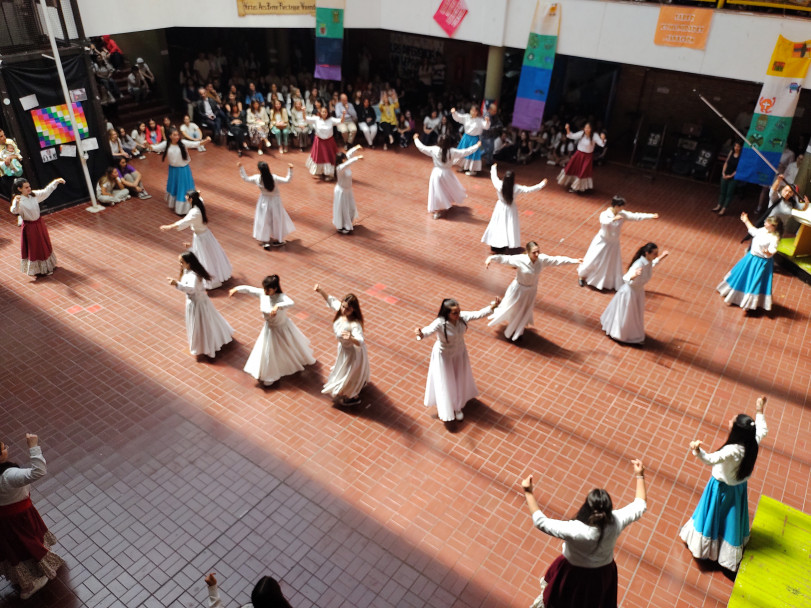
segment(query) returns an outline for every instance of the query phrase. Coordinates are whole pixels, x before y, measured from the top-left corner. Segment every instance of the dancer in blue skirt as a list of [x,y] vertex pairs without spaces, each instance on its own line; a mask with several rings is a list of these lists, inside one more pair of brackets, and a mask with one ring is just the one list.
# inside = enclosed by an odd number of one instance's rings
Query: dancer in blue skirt
[[747,312],[762,308],[768,311],[772,308],[772,283],[774,262],[773,258],[783,231],[783,223],[779,217],[770,217],[765,220],[763,228],[755,228],[745,212],[740,217],[746,226],[752,238],[751,248],[716,288],[727,304],[738,305]]
[[[469,114],[457,112],[455,108],[451,110],[451,116],[457,122],[463,124],[464,128],[464,135],[460,141],[458,148],[463,149],[474,146],[480,142],[482,132],[490,127],[489,115],[482,118],[478,108],[475,104],[471,106]],[[482,150],[479,148],[465,157],[462,168],[467,175],[476,175],[482,168]]]
[[707,453],[703,450],[701,441],[691,441],[690,450],[704,463],[712,466],[712,476],[691,519],[681,528],[680,536],[696,559],[712,560],[728,570],[737,572],[744,549],[750,535],[748,506],[747,481],[752,473],[758,453],[758,446],[768,430],[763,412],[767,398],[763,396],[757,399],[755,420],[743,413],[730,420],[730,432],[726,442],[717,452]]
[[197,142],[182,139],[177,128],[172,127],[167,130],[167,139],[156,145],[151,146],[152,151],[162,153],[164,162],[168,157],[169,165],[166,190],[166,199],[168,207],[177,214],[183,216],[190,210],[191,205],[186,197],[187,193],[196,190],[189,164],[191,160],[186,148],[197,148],[211,141],[210,136]]

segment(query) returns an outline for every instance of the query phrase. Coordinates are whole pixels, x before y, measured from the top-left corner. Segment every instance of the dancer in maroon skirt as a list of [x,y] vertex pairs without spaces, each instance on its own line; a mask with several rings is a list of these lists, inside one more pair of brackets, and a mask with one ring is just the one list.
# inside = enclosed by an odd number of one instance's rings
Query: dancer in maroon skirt
[[21,237],[21,271],[30,276],[45,275],[51,275],[56,265],[56,258],[51,245],[48,231],[40,215],[40,203],[49,197],[58,185],[66,183],[64,179],[58,178],[52,181],[44,190],[33,190],[26,178],[18,178],[14,181],[12,191],[13,197],[10,212],[20,216],[22,224]]
[[19,587],[21,599],[27,599],[46,585],[48,581],[56,577],[56,573],[64,561],[48,549],[57,542],[55,536],[49,531],[30,499],[30,484],[46,474],[46,464],[36,435],[26,434],[30,460],[30,468],[23,468],[8,460],[8,446],[0,441],[0,575]]
[[572,133],[568,124],[565,125],[566,135],[569,139],[577,140],[577,149],[575,153],[558,176],[557,180],[560,185],[569,188],[569,192],[583,193],[591,191],[593,187],[592,175],[593,171],[593,154],[596,146],[604,147],[607,142],[605,133],[593,134],[590,122],[586,124],[581,132]]
[[306,162],[306,166],[313,177],[319,177],[324,180],[329,181],[334,180],[335,170],[334,162],[338,151],[333,135],[334,126],[344,121],[345,111],[341,118],[329,117],[328,107],[324,106],[320,109],[319,116],[306,116],[307,122],[314,125],[315,135],[310,156]]
[[646,510],[646,489],[644,477],[644,467],[640,460],[632,460],[636,481],[635,500],[621,509],[613,510],[612,500],[605,489],[595,489],[590,492],[574,519],[568,521],[549,519],[541,510],[533,494],[533,479],[531,475],[521,482],[534,525],[544,533],[563,540],[563,554],[554,560],[541,580],[542,592],[530,608],[617,608],[618,576],[613,554],[615,544],[621,531],[631,523],[639,519]]

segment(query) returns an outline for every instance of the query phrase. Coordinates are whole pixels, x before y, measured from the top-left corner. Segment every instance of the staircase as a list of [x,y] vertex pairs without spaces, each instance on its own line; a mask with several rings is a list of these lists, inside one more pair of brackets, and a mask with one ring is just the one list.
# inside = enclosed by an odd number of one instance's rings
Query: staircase
[[[154,118],[159,125],[163,117],[175,113],[162,97],[166,96],[163,91],[157,94],[153,89],[147,98],[138,104],[129,93],[127,79],[130,72],[130,65],[126,64],[124,68],[116,71],[114,79],[122,96],[118,100],[116,104],[102,105],[104,115],[116,127],[124,126],[128,132],[137,127],[140,122],[145,122],[150,118]],[[157,83],[158,88],[164,83]]]

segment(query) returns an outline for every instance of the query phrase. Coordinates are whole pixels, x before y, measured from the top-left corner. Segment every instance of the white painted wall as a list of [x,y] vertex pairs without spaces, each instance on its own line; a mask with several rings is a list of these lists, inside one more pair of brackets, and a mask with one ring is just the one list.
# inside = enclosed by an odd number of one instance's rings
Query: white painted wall
[[[762,81],[778,34],[797,41],[811,39],[811,19],[788,18],[736,11],[716,11],[706,49],[702,51],[653,45],[653,40],[659,9],[658,4],[599,0],[562,0],[561,23],[558,51],[563,54],[756,82]],[[314,16],[238,16],[234,0],[78,0],[85,33],[90,36],[176,27],[314,28]],[[490,45],[524,48],[536,5],[535,0],[466,0],[469,12],[453,38]],[[348,0],[344,23],[347,28],[383,29],[439,37],[447,37],[433,19],[440,0]],[[811,88],[811,75],[805,80],[805,88]]]

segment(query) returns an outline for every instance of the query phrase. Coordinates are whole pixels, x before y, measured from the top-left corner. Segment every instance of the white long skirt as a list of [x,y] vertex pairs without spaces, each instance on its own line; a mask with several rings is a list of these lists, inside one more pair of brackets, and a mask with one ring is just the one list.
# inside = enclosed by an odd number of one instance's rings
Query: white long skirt
[[370,379],[370,369],[367,349],[365,343],[358,346],[351,344],[344,345],[339,339],[336,361],[322,390],[322,394],[330,394],[333,398],[344,397],[350,399],[357,396]]
[[465,191],[458,179],[450,169],[442,169],[434,166],[429,181],[428,206],[428,212],[435,212],[449,209],[455,203],[462,202],[467,196]]
[[195,355],[205,355],[211,358],[226,344],[232,341],[233,329],[216,309],[208,296],[202,293],[191,296],[187,295],[186,304],[186,325],[190,354]]
[[232,276],[232,266],[226,254],[210,230],[207,230],[200,234],[194,233],[191,249],[205,269],[211,275],[212,279],[204,281],[204,285],[206,289],[213,289],[219,287]]
[[626,283],[622,284],[601,316],[602,329],[612,338],[618,341],[626,343],[643,343],[645,339],[644,318],[645,294],[643,289],[634,289]]
[[354,222],[358,216],[352,188],[345,189],[337,185],[334,190],[333,211],[333,225],[339,230],[352,230]]
[[593,239],[578,269],[578,275],[589,285],[601,290],[605,289],[616,290],[623,284],[622,278],[623,274],[622,270],[621,253],[619,241],[610,242],[605,240],[599,232]]
[[520,235],[520,222],[517,209],[515,204],[507,204],[498,199],[494,208],[490,221],[481,240],[492,248],[502,248],[506,247],[513,248],[521,246]]
[[294,324],[289,318],[285,322],[271,327],[266,321],[243,370],[264,384],[270,385],[280,378],[303,370],[305,365],[310,365],[316,363],[309,341]]
[[257,202],[255,213],[253,229],[253,238],[261,242],[266,243],[271,241],[284,242],[287,235],[295,230],[295,226],[283,206],[280,195],[275,191],[269,195],[262,194]]
[[437,341],[432,350],[427,379],[424,401],[425,407],[436,406],[439,419],[445,422],[455,420],[455,411],[461,411],[468,401],[478,396],[478,391],[473,378],[468,352],[464,345],[451,350],[440,351],[440,346]]
[[493,326],[503,323],[507,323],[504,334],[509,340],[517,340],[524,332],[525,327],[533,324],[533,312],[537,287],[533,286],[522,286],[514,279],[508,287],[501,303],[489,318],[488,326]]

